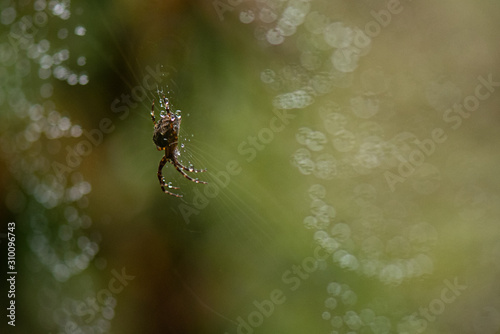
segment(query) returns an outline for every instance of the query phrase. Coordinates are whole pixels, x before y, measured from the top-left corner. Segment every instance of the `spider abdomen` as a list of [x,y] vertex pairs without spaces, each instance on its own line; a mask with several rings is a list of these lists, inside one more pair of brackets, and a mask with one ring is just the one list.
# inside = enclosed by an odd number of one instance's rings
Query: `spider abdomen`
[[153,136],[153,140],[156,146],[162,149],[168,147],[175,148],[171,146],[176,146],[178,141],[178,134],[180,127],[180,117],[172,116],[167,115],[159,120],[155,126]]

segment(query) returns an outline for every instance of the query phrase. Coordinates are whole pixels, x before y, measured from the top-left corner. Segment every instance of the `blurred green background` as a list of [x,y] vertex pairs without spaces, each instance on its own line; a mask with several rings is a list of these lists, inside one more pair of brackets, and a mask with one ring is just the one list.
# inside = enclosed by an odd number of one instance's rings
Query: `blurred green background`
[[[15,328],[3,316],[1,333],[482,333],[500,332],[498,196],[500,74],[498,37],[500,9],[496,1],[324,1],[320,0],[112,1],[4,1],[0,1],[0,248],[2,263],[2,315],[13,298],[7,297],[8,222],[15,222],[16,300]],[[182,110],[180,161],[209,171],[194,175],[209,185],[188,182],[168,163],[163,174],[184,197],[177,198],[161,192],[156,174],[161,155],[152,142],[151,104],[159,119],[161,94],[168,96],[172,110]]]

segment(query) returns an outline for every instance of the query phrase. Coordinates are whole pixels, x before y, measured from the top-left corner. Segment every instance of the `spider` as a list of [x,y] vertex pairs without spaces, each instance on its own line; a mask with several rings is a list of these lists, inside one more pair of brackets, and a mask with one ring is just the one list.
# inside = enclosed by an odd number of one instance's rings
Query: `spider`
[[178,139],[180,128],[181,116],[170,111],[168,99],[163,94],[163,102],[165,109],[160,115],[161,118],[157,123],[155,119],[154,108],[154,99],[152,105],[151,116],[154,126],[153,140],[159,151],[164,150],[165,154],[160,161],[157,174],[162,191],[170,195],[178,197],[182,197],[182,195],[171,192],[165,189],[165,186],[174,189],[181,189],[178,187],[171,186],[166,184],[162,172],[164,165],[168,162],[172,163],[177,170],[185,177],[191,181],[198,183],[207,184],[207,182],[199,180],[188,175],[185,171],[197,173],[206,171],[206,169],[198,170],[191,167],[187,167],[181,164],[178,160],[180,153],[178,147]]

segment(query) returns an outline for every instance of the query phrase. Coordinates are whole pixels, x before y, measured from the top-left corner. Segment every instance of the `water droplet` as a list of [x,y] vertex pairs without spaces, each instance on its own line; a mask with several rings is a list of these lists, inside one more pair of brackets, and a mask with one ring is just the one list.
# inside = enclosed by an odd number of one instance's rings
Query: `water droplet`
[[79,79],[77,75],[78,74],[72,73],[71,73],[66,80],[69,85],[76,85],[78,83],[78,79]]
[[337,240],[341,242],[346,241],[351,235],[351,231],[350,226],[344,223],[337,223],[332,227],[330,231],[332,236],[333,237]]
[[53,73],[54,77],[60,80],[64,80],[69,76],[69,72],[67,68],[63,66],[57,66],[53,71]]
[[292,155],[291,160],[292,165],[297,166],[298,166],[304,162],[304,161],[309,160],[311,155],[309,151],[310,150],[308,150],[304,148],[298,148],[300,149],[296,150],[294,154]]
[[354,33],[352,29],[344,26],[343,22],[334,22],[325,27],[323,32],[326,43],[331,46],[335,48],[345,48],[351,45],[354,37]]
[[346,254],[346,255],[342,257],[339,261],[339,264],[341,268],[346,268],[346,269],[354,271],[358,269],[359,268],[359,264],[358,260],[354,255],[350,254]]
[[303,222],[304,226],[308,229],[313,229],[317,228],[317,220],[315,217],[311,216],[308,216],[304,218]]
[[36,25],[40,27],[42,27],[46,25],[48,21],[48,15],[44,12],[38,12],[33,15],[33,20]]
[[302,174],[307,175],[311,174],[314,170],[315,166],[314,162],[310,159],[308,158],[304,158],[306,159],[299,160],[294,163],[299,169],[299,170]]
[[310,128],[304,127],[300,127],[302,128],[299,128],[295,137],[298,143],[302,145],[306,145],[307,141],[309,136],[312,131]]
[[271,23],[277,19],[277,14],[268,7],[264,7],[260,10],[259,15],[259,20],[263,22],[264,23]]
[[350,131],[344,129],[339,131],[335,133],[334,139],[332,141],[334,148],[340,152],[346,152],[351,151],[354,147],[356,143],[355,137],[353,133]]
[[380,281],[384,283],[384,284],[393,285],[400,285],[404,277],[403,272],[400,267],[395,264],[390,264],[385,266],[381,269],[379,276]]
[[328,180],[333,178],[337,173],[337,162],[333,155],[328,153],[320,155],[316,158],[315,165],[314,174],[317,178]]
[[41,11],[45,9],[47,4],[45,0],[36,0],[34,3],[34,9],[37,11]]
[[50,68],[53,64],[54,63],[53,58],[49,55],[45,55],[41,57],[39,61],[40,65],[41,68],[46,69]]
[[62,28],[58,31],[57,35],[59,39],[64,39],[68,37],[68,30],[66,28]]
[[271,44],[276,45],[283,43],[285,38],[284,39],[283,31],[279,28],[274,28],[267,31],[266,36],[267,41]]
[[322,132],[318,131],[310,131],[307,135],[306,142],[305,140],[305,145],[312,151],[321,151],[324,147],[324,145],[327,141],[326,137]]
[[362,167],[368,169],[376,168],[380,166],[385,157],[384,155],[383,144],[380,138],[373,137],[367,139],[367,142],[362,143],[359,148],[358,152],[355,157],[356,162]]
[[313,97],[308,93],[304,90],[298,90],[293,92],[281,94],[276,96],[273,100],[273,104],[276,108],[281,109],[299,109],[304,108],[313,103],[314,101]]
[[342,289],[340,284],[336,282],[332,282],[328,284],[327,288],[327,292],[332,295],[335,296],[339,296],[341,292]]
[[114,309],[108,306],[104,307],[103,307],[101,311],[103,318],[110,320],[114,318],[115,312],[114,314]]
[[296,26],[300,25],[304,22],[305,18],[308,13],[310,9],[310,3],[306,1],[297,1],[293,0],[288,2],[288,7],[283,11],[282,15],[282,19],[286,19],[291,25]]
[[281,18],[276,26],[280,31],[283,36],[289,36],[293,35],[296,31],[296,25],[292,24],[289,20],[282,18]]
[[239,18],[241,22],[247,24],[253,22],[255,19],[255,13],[251,10],[248,10],[240,12]]
[[345,129],[346,123],[347,125],[347,117],[339,113],[334,112],[330,112],[324,116],[324,126],[327,132],[334,135],[339,132]]
[[[324,229],[328,227],[331,220],[335,217],[336,213],[335,209],[331,206],[324,204],[324,202],[320,200],[314,200],[312,204],[311,205],[311,211],[318,220],[318,228]],[[317,205],[319,207],[313,207]]]
[[310,32],[316,34],[322,33],[325,29],[326,27],[329,23],[329,19],[327,16],[320,13],[316,11],[312,12],[310,12],[306,17],[304,24],[306,29]]
[[44,83],[46,84],[41,85],[40,90],[40,95],[44,98],[49,98],[52,96],[53,92],[53,88],[52,84],[48,83]]
[[83,74],[78,78],[78,82],[80,85],[84,85],[88,84],[89,80],[88,76],[86,74]]
[[61,16],[64,12],[65,8],[63,4],[61,3],[57,3],[53,6],[52,10],[53,14],[57,16]]
[[39,78],[43,80],[50,78],[52,72],[50,68],[45,69],[41,68],[39,68],[38,73]]
[[260,77],[262,82],[266,83],[267,84],[273,83],[275,80],[276,74],[273,70],[269,69],[265,69],[267,70],[262,71]]
[[343,322],[342,317],[338,316],[334,316],[336,317],[333,317],[330,323],[331,323],[332,327],[337,328],[341,328],[343,326]]
[[[305,51],[301,53],[300,60],[302,66],[306,69],[312,71],[320,68],[323,63],[323,59],[318,52],[309,51]],[[312,79],[314,83],[313,86],[320,86],[321,83],[323,87],[324,86],[331,86],[328,74],[324,73],[325,74],[319,74],[315,75]],[[325,88],[323,90],[325,93],[329,90]],[[320,90],[316,87],[313,87],[316,91]]]
[[349,73],[354,71],[358,66],[358,62],[360,55],[360,50],[353,46],[348,46],[348,47],[336,49],[331,56],[331,61],[336,70],[345,73]]
[[363,325],[362,321],[361,320],[357,313],[353,311],[347,311],[344,317],[344,321],[345,323],[350,329],[355,330],[359,330]]
[[310,187],[308,191],[310,198],[314,200],[324,198],[326,195],[326,190],[323,185],[315,184]]
[[333,310],[334,309],[337,307],[337,300],[335,298],[331,297],[327,299],[326,299],[324,304],[326,308]]
[[75,126],[72,126],[70,132],[71,136],[77,138],[81,136],[82,134],[82,130],[81,126],[77,125],[73,125]]
[[374,334],[384,334],[389,333],[391,328],[391,324],[390,320],[386,317],[381,316],[377,316],[369,325]]
[[357,302],[357,295],[351,290],[349,290],[342,293],[341,298],[342,302],[346,305],[352,306],[356,304]]
[[325,240],[325,239],[329,238],[328,232],[324,231],[321,230],[314,233],[313,239],[317,241]]
[[328,237],[318,241],[318,244],[329,253],[332,253],[336,251],[340,246],[340,245],[335,239]]
[[17,14],[15,8],[11,7],[6,7],[8,8],[3,9],[0,15],[0,22],[5,25],[10,25],[15,19]]
[[84,66],[86,63],[86,57],[84,56],[80,56],[79,58],[78,56],[77,63],[80,66]]

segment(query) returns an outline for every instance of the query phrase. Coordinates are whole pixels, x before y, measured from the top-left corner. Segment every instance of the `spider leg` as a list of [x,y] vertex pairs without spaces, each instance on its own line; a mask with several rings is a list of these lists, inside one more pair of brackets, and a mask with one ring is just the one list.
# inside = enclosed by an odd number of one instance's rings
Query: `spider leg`
[[[182,197],[182,195],[176,194],[169,191],[165,189],[166,184],[164,179],[162,175],[162,170],[167,161],[167,157],[165,156],[163,156],[159,164],[158,171],[158,173],[157,173],[161,188],[163,192],[176,197]],[[179,187],[169,187],[175,189],[179,189]]]
[[[178,171],[187,179],[196,183],[208,184],[207,182],[196,179],[198,178],[193,178],[187,174],[185,173],[184,169],[186,169],[186,167],[182,166],[176,159],[175,161],[174,159],[173,164]],[[188,171],[190,170],[188,169],[187,169]]]
[[151,117],[154,124],[155,126],[156,124],[154,112],[154,100],[153,100],[151,113]]
[[197,173],[202,172],[206,172],[207,170],[208,169],[204,169],[198,170],[200,169],[189,168],[183,165],[179,162],[176,163],[180,166],[178,167],[182,168],[185,171]]
[[164,106],[167,112],[169,111],[169,104],[168,100],[164,94],[163,96],[163,100]]

